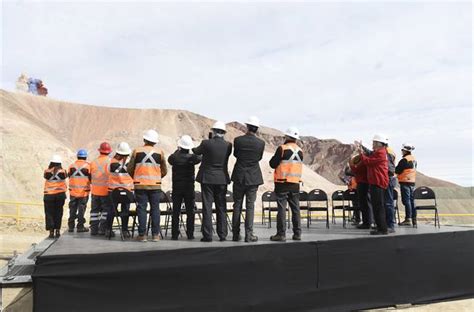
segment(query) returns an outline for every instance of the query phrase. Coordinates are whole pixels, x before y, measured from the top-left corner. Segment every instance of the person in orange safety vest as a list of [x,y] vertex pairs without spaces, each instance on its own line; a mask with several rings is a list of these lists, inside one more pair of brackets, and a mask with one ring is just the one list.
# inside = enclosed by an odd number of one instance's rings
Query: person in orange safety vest
[[84,217],[90,192],[90,182],[91,178],[90,169],[90,165],[87,161],[87,151],[84,149],[80,149],[77,153],[77,159],[74,163],[70,165],[68,172],[69,180],[69,191],[70,195],[69,206],[68,232],[74,232],[75,226],[75,221],[77,218],[77,232],[89,232],[88,228],[84,226],[86,220]]

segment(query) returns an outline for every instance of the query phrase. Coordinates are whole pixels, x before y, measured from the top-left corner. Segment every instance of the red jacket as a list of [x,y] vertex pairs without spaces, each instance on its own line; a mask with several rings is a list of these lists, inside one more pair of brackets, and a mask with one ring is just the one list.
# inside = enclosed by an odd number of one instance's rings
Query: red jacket
[[387,152],[385,148],[380,148],[369,155],[362,155],[361,159],[362,163],[367,166],[367,174],[368,184],[375,185],[384,189],[388,187],[389,182],[388,175],[388,163]]
[[351,170],[354,175],[357,184],[361,183],[365,183],[368,184],[367,175],[367,167],[361,162],[356,165],[358,166],[350,165]]

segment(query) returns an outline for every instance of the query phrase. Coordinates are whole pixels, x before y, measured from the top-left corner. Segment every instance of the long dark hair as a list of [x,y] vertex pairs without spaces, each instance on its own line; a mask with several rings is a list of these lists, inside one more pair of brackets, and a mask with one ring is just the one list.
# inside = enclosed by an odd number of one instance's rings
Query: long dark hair
[[53,172],[54,172],[55,175],[61,168],[62,170],[62,166],[61,163],[56,163],[50,162],[48,168],[49,169],[50,169],[54,168]]

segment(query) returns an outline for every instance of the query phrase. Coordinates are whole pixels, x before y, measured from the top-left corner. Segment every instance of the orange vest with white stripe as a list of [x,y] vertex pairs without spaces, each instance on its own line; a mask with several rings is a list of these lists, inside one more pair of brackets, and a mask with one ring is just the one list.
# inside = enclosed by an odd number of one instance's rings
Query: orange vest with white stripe
[[[300,183],[302,180],[302,171],[303,163],[299,156],[300,148],[296,143],[291,142],[281,145],[282,151],[282,159],[279,165],[275,170],[274,175],[274,183]],[[292,152],[290,157],[288,159],[284,159],[285,151],[289,151],[288,150]]]
[[87,161],[79,159],[74,162],[69,168],[70,173],[72,169],[76,170],[70,175],[69,180],[69,186],[70,196],[77,197],[87,197],[90,192],[90,181],[89,177],[82,172],[82,168],[86,170],[90,173],[90,165]]
[[416,161],[413,155],[409,154],[403,157],[403,158],[407,160],[408,163],[412,163],[413,164],[413,168],[403,170],[403,172],[397,176],[399,183],[415,183],[416,179]]
[[[152,146],[142,146],[144,147],[137,148],[134,153],[135,159],[135,167],[133,179],[135,184],[142,185],[161,185],[161,164],[154,159],[152,155],[160,155],[160,161],[163,161],[163,152],[155,150]],[[139,161],[137,161],[137,156],[141,156]]]
[[106,155],[100,155],[98,158],[91,162],[90,166],[91,174],[91,191],[92,195],[101,196],[108,196],[108,170],[110,162],[110,158]]
[[61,193],[65,193],[67,190],[66,179],[64,178],[59,177],[59,173],[63,173],[66,178],[67,176],[67,172],[63,169],[59,169],[55,174],[54,172],[54,168],[50,168],[52,169],[46,169],[44,173],[51,173],[52,175],[48,180],[47,178],[44,184],[44,194],[47,195],[52,195]]
[[119,188],[123,188],[133,192],[134,187],[134,183],[133,178],[128,174],[126,164],[114,158],[110,162],[109,168],[108,185],[108,191],[112,191]]

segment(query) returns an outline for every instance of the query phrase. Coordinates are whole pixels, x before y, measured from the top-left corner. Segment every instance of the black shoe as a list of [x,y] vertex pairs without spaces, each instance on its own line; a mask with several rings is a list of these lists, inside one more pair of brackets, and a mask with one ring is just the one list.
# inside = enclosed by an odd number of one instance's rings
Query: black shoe
[[76,231],[76,232],[81,233],[85,232],[89,232],[89,228],[85,227],[78,227]]
[[395,233],[395,229],[393,228],[388,228],[388,233]]
[[201,240],[199,241],[204,242],[212,242],[212,238],[203,238],[205,237],[201,238]]
[[241,241],[242,237],[238,234],[234,234],[232,240],[235,242]]
[[413,226],[415,228],[417,228],[417,221],[414,217],[412,220]]
[[219,241],[223,242],[221,241],[226,241],[226,237],[221,237],[220,236]]
[[372,229],[376,230],[377,228],[378,227],[374,224],[371,224],[370,229]]
[[245,237],[245,242],[256,242],[258,241],[258,237],[254,235],[250,235]]
[[370,232],[370,235],[386,235],[389,233],[387,232],[380,231],[376,230],[374,230]]
[[177,241],[178,239],[178,237],[174,236],[170,239]]
[[103,230],[99,230],[97,233],[97,235],[101,235],[99,236],[105,235],[106,232]]
[[270,239],[272,241],[280,241],[284,242],[286,241],[286,237],[278,234],[271,236]]
[[301,241],[301,234],[293,234],[292,239],[297,241]]
[[189,240],[194,240],[195,239],[194,235],[188,235],[187,238]]
[[50,232],[48,238],[53,239],[54,239],[54,230],[50,230]]
[[70,233],[74,232],[74,228],[68,228],[68,232]]
[[129,231],[127,230],[122,230],[123,238],[126,239],[130,239],[131,237],[131,235]]
[[60,232],[61,231],[57,230],[55,232],[55,236],[54,234],[55,238],[59,238],[60,236]]
[[369,229],[371,228],[370,225],[364,224],[360,224],[355,227],[358,229]]
[[108,238],[115,237],[115,235],[114,231],[108,230],[106,230],[104,234],[106,238],[107,237]]
[[90,229],[90,233],[93,237],[94,236],[98,235],[98,230],[96,228],[92,228]]

